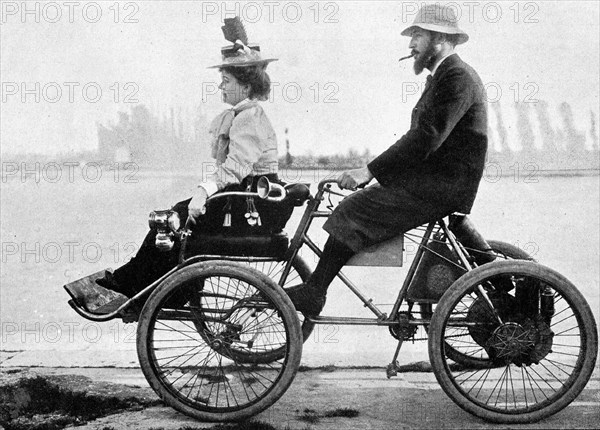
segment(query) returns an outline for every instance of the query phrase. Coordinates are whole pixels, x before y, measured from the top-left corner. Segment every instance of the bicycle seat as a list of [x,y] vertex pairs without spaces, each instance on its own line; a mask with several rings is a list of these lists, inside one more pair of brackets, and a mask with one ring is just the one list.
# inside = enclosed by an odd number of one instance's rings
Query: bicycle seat
[[192,256],[205,254],[212,255],[246,256],[263,257],[282,258],[288,248],[289,242],[287,234],[283,232],[273,234],[263,235],[230,236],[222,234],[201,234],[191,237],[186,250],[186,259]]

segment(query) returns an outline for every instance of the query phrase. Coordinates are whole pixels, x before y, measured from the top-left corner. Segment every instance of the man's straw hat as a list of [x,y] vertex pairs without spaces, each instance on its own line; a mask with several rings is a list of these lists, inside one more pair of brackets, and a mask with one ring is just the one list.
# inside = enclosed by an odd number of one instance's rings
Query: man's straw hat
[[461,44],[467,42],[469,37],[465,32],[458,27],[458,20],[453,8],[444,6],[437,3],[423,6],[418,12],[412,25],[402,31],[401,35],[406,36],[412,36],[412,31],[417,27],[425,30],[454,35],[458,35],[458,39],[457,44]]

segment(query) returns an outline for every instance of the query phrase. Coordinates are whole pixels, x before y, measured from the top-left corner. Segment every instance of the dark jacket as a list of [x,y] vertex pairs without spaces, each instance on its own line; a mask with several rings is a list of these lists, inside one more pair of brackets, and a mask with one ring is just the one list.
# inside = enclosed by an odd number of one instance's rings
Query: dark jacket
[[459,58],[457,54],[453,54],[442,62],[413,110],[410,130],[399,140],[369,164],[368,168],[383,187],[401,186],[415,196],[429,202],[449,205],[459,212],[470,213],[483,172],[487,148],[487,114],[482,81],[476,72]]

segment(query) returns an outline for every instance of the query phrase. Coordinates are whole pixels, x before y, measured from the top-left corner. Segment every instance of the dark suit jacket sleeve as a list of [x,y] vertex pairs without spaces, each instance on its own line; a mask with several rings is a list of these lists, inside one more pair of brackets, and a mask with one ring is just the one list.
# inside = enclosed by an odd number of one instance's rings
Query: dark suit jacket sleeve
[[457,124],[473,103],[474,82],[465,70],[460,68],[452,68],[439,77],[439,83],[435,78],[428,91],[434,91],[434,102],[429,106],[424,106],[422,113],[417,112],[417,124],[410,129],[404,136],[369,164],[368,168],[378,181],[384,185],[389,173],[420,163],[441,146]]

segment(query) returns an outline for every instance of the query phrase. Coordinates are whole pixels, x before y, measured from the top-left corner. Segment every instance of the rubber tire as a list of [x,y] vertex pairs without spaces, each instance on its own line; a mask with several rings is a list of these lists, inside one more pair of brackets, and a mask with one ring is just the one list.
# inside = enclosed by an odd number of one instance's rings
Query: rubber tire
[[[548,417],[562,410],[579,395],[592,375],[598,351],[598,335],[595,320],[588,304],[583,296],[572,283],[556,271],[537,263],[525,261],[514,260],[496,262],[480,266],[462,277],[451,286],[442,297],[432,318],[428,345],[429,355],[435,376],[444,391],[461,408],[487,421],[506,424],[517,424],[532,423]],[[443,335],[446,320],[452,312],[457,301],[475,285],[486,279],[503,274],[514,274],[530,276],[547,281],[553,289],[558,290],[572,308],[578,311],[577,319],[581,332],[583,353],[579,355],[579,368],[573,371],[569,380],[574,379],[564,394],[553,402],[541,409],[519,414],[501,413],[487,409],[472,401],[457,387],[450,376],[451,371],[446,360]]]
[[[292,303],[283,290],[265,275],[257,270],[232,262],[216,261],[209,261],[189,265],[176,272],[163,281],[153,292],[147,300],[141,313],[137,331],[137,351],[142,370],[150,385],[163,401],[175,409],[187,415],[200,420],[222,422],[243,420],[261,412],[277,401],[289,387],[295,376],[301,361],[302,345],[302,334],[299,321]],[[288,346],[287,359],[278,378],[270,389],[257,401],[242,409],[233,411],[201,410],[185,403],[174,395],[169,388],[163,384],[153,363],[150,351],[148,347],[152,338],[150,323],[154,315],[158,311],[163,300],[179,285],[198,277],[199,274],[210,276],[227,276],[242,279],[254,286],[271,300],[275,306],[287,330],[287,342]]]
[[[508,259],[534,261],[536,260],[525,251],[518,247],[503,241],[493,240],[489,240],[488,243],[491,249],[496,252],[499,256],[503,256]],[[488,368],[496,366],[491,361],[466,355],[446,344],[445,350],[448,357],[457,363],[468,368],[474,369],[479,368]]]
[[522,249],[516,246],[509,243],[502,241],[492,240],[487,241],[490,246],[490,248],[498,254],[503,255],[509,259],[518,260],[537,261],[531,255]]

